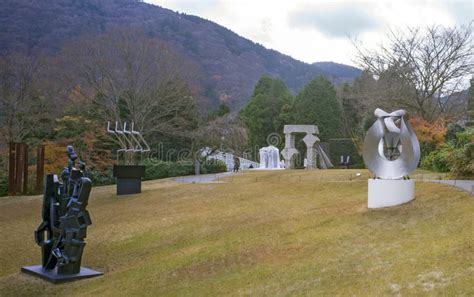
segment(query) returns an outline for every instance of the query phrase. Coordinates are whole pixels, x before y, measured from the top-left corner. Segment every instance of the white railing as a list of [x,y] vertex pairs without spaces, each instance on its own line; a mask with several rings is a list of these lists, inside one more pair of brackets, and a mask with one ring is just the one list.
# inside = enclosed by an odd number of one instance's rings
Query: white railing
[[[218,151],[212,155],[208,156],[208,159],[214,159],[222,161],[226,164],[227,170],[228,171],[232,171],[234,168],[234,155],[229,153],[226,153]],[[259,167],[259,163],[240,157],[238,157],[240,161],[240,165],[239,169],[242,170],[249,169],[250,167],[257,168]]]

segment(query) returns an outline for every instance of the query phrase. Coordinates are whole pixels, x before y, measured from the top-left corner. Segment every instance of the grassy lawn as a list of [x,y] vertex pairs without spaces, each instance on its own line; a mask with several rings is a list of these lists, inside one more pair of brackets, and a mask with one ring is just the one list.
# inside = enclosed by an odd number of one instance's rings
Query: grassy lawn
[[[66,284],[54,285],[19,272],[22,265],[40,264],[40,249],[34,244],[33,231],[40,222],[41,197],[0,197],[0,296],[226,296],[381,296],[402,295],[474,296],[474,197],[445,185],[416,182],[416,200],[405,205],[386,209],[367,210],[367,171],[353,170],[328,170],[324,171],[269,171],[251,172],[224,178],[216,184],[180,184],[167,180],[145,182],[141,195],[115,197],[113,186],[94,188],[89,207],[93,222],[88,230],[83,265],[106,273],[103,277]],[[358,178],[355,172],[363,172]]]

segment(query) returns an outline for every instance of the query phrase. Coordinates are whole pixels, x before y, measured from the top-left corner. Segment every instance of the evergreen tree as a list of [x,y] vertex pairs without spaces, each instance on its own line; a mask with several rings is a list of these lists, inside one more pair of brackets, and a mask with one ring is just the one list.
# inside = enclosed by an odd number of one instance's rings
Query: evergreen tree
[[[286,114],[283,109],[291,105],[292,97],[283,81],[277,79],[273,79],[267,76],[263,76],[257,83],[252,96],[248,104],[241,112],[241,116],[248,129],[249,135],[249,141],[252,147],[263,147],[269,145],[267,141],[268,136],[273,133],[278,133],[283,140],[283,126],[287,122],[279,115],[283,113]],[[278,146],[283,146],[283,142],[279,142]]]
[[344,83],[341,90],[340,101],[342,105],[343,115],[343,120],[344,132],[345,136],[351,137],[354,133],[353,131],[361,127],[362,118],[362,114],[360,110],[360,103],[354,95],[351,87],[348,83]]
[[216,116],[219,117],[224,116],[226,114],[230,113],[230,109],[228,105],[223,102],[219,105],[219,106],[216,112]]
[[295,124],[317,125],[320,132],[321,140],[327,141],[331,138],[340,137],[342,128],[342,110],[336,96],[336,91],[331,82],[322,76],[319,76],[308,83],[295,99],[293,107]]

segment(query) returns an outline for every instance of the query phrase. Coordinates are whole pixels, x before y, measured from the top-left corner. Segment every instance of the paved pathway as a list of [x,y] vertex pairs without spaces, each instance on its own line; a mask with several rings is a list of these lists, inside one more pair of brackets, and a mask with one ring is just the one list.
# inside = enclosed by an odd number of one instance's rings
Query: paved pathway
[[214,182],[219,178],[234,174],[231,172],[224,172],[226,173],[210,174],[194,175],[188,176],[176,177],[173,179],[177,182],[182,183],[209,183]]
[[[222,177],[232,175],[232,172],[224,172],[226,173],[211,174],[195,175],[189,176],[175,177],[174,180],[181,183],[211,183]],[[444,184],[454,186],[464,191],[474,195],[474,180],[422,180],[422,181],[434,183]]]
[[474,180],[424,180],[424,181],[449,185],[454,186],[473,195],[474,195]]

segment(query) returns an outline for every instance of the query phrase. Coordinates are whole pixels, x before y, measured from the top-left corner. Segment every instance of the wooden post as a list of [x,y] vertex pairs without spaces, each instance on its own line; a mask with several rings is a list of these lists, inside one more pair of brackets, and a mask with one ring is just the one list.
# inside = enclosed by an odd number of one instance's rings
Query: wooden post
[[24,143],[15,143],[13,142],[9,144],[9,182],[8,187],[10,195],[21,194],[21,193],[26,194],[27,190],[28,182],[28,146]]
[[27,194],[28,190],[28,145],[24,143],[22,143],[23,149],[23,183],[22,192],[23,194]]
[[45,146],[40,144],[37,148],[37,154],[36,175],[36,192],[38,193],[42,193],[43,191],[43,186],[44,166],[45,150]]
[[19,194],[22,193],[22,180],[23,174],[22,170],[24,167],[23,162],[24,164],[24,156],[23,149],[24,147],[20,144],[22,143],[15,143],[15,152],[16,150],[15,158],[16,156],[15,165],[15,194]]
[[15,193],[15,180],[16,172],[15,174],[16,154],[16,148],[15,143],[11,142],[10,144],[9,142],[9,172],[8,185],[8,189],[9,195],[14,195]]

